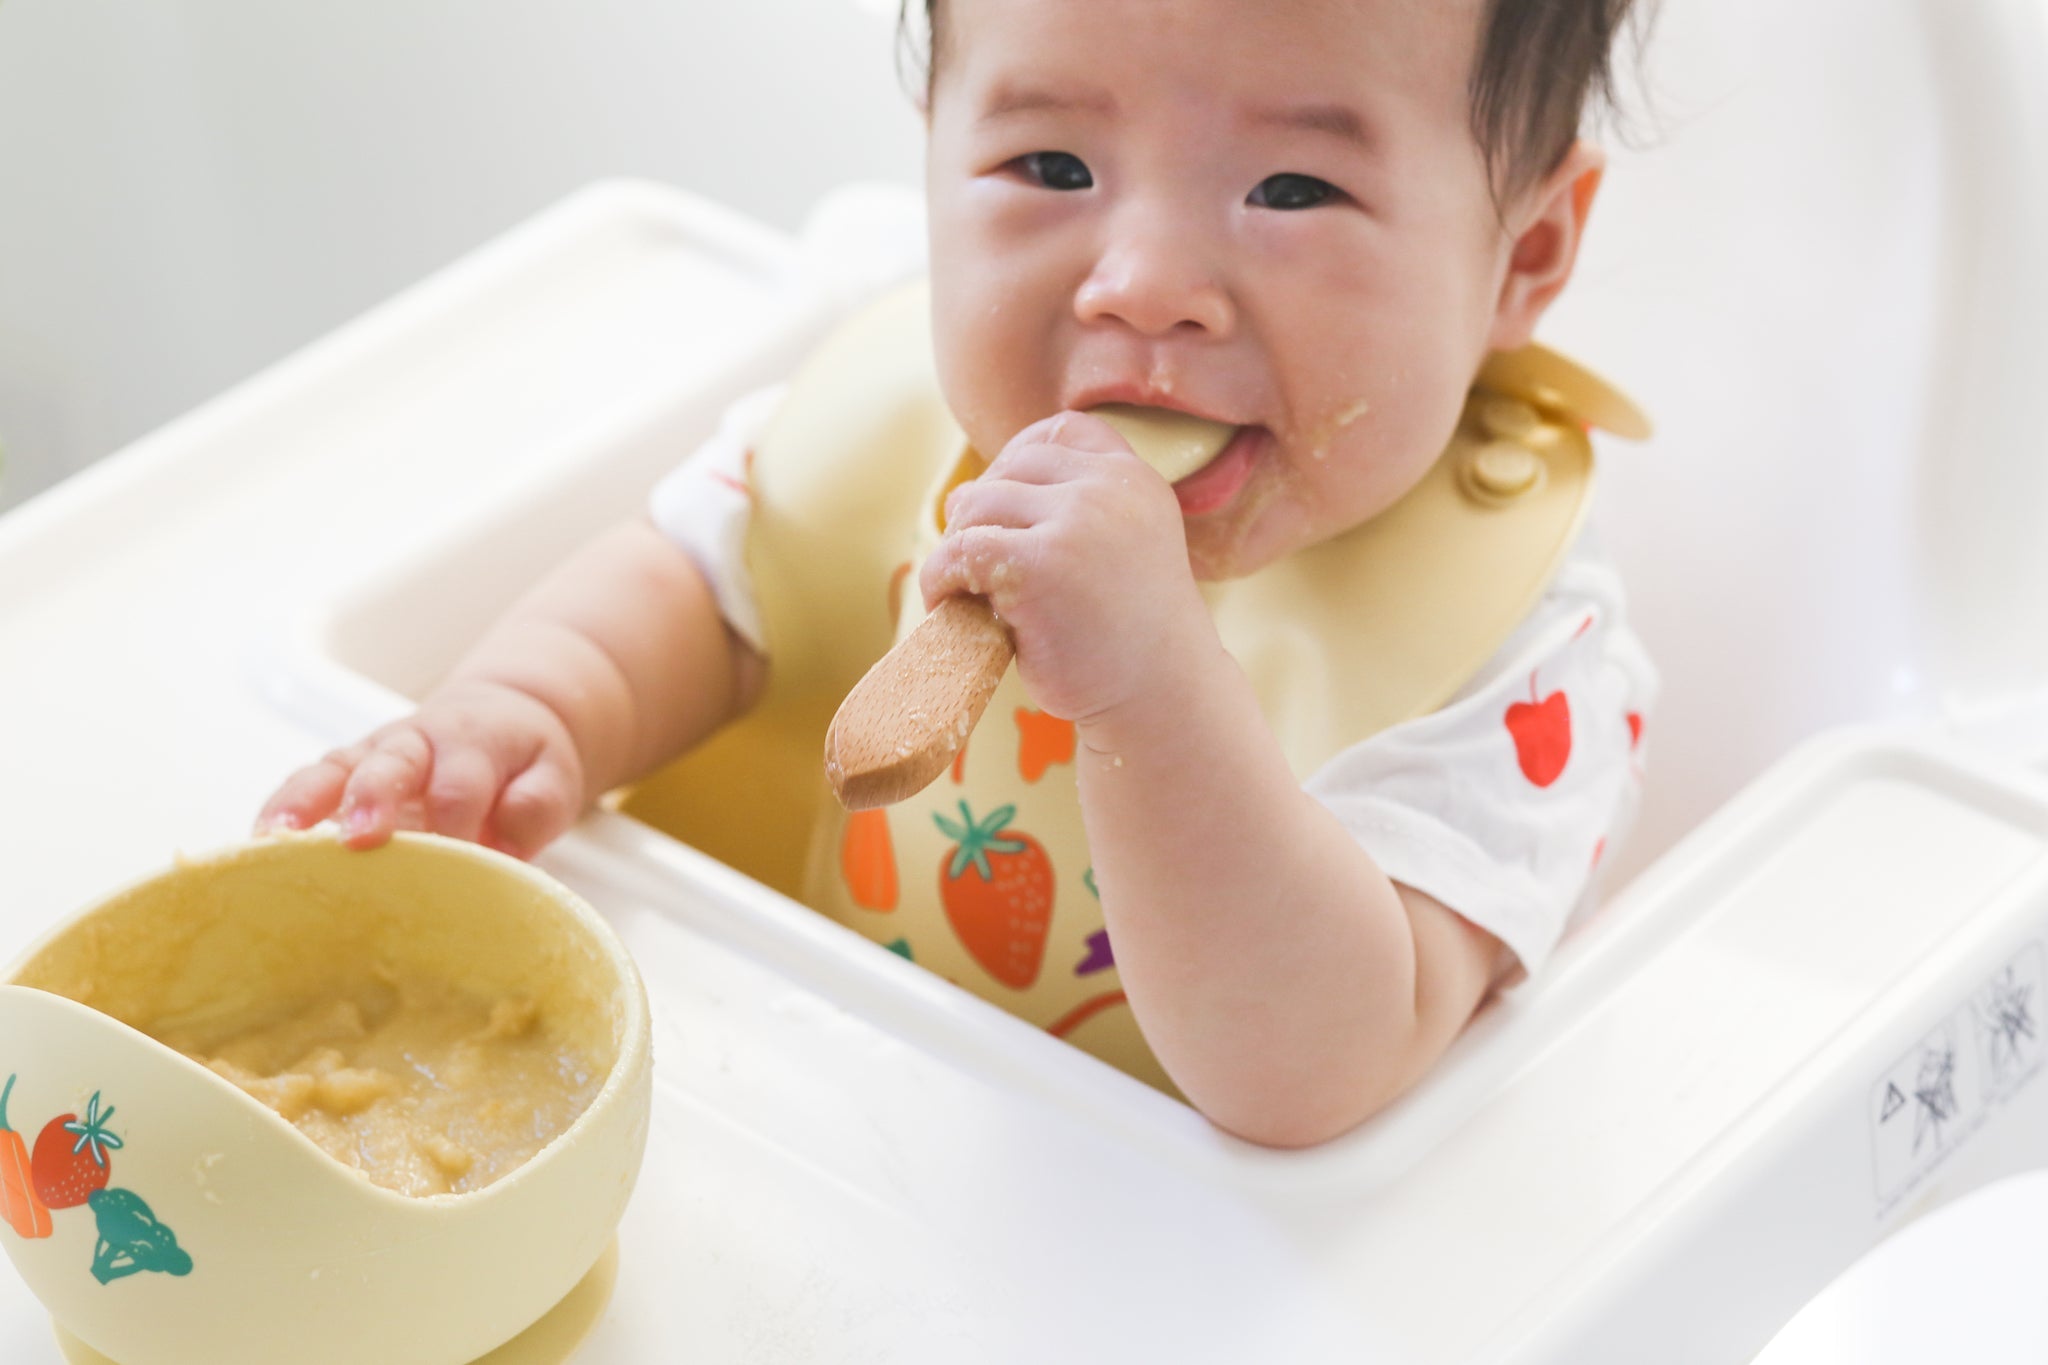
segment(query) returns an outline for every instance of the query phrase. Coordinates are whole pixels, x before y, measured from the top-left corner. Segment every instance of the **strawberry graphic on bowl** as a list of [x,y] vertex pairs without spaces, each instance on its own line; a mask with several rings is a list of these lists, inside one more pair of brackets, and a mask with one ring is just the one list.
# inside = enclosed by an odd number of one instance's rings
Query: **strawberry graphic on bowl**
[[111,1177],[110,1152],[123,1146],[122,1140],[106,1127],[114,1112],[113,1106],[101,1112],[99,1092],[93,1093],[83,1121],[75,1114],[63,1114],[45,1126],[35,1142],[31,1166],[34,1191],[46,1209],[56,1210],[84,1206],[93,1195],[107,1186]]
[[1048,853],[1035,839],[1007,828],[1016,811],[1014,804],[1001,807],[978,821],[965,801],[961,801],[959,822],[934,814],[936,825],[956,845],[940,868],[940,892],[943,909],[958,939],[978,964],[1000,983],[1021,991],[1036,981],[1044,958],[1053,907],[1054,874]]

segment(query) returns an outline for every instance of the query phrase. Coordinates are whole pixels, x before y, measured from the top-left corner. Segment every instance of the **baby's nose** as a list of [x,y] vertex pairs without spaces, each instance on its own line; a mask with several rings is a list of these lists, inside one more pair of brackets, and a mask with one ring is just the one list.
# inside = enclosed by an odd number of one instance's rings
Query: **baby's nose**
[[1216,249],[1170,211],[1125,214],[1113,226],[1108,239],[1075,297],[1075,315],[1083,323],[1114,319],[1147,336],[1163,336],[1189,326],[1218,337],[1228,334],[1234,323],[1234,310],[1219,269]]

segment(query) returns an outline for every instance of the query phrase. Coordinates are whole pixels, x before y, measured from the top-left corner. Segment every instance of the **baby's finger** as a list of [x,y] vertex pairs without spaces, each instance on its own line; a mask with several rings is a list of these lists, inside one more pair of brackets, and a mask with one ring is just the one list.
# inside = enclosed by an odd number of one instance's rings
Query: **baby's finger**
[[964,593],[995,597],[1019,578],[1019,555],[1029,552],[1028,532],[1008,527],[982,525],[949,532],[923,566],[919,579],[927,608],[952,595]]
[[1068,410],[1054,415],[1033,426],[1040,434],[1035,438],[1038,443],[1080,451],[1099,453],[1127,452],[1131,449],[1127,441],[1107,422],[1092,412]]
[[959,486],[948,496],[945,506],[945,523],[948,533],[979,525],[1025,528],[1040,523],[1053,511],[1059,496],[1046,486],[985,477]]
[[444,744],[436,748],[425,800],[427,823],[431,830],[453,838],[476,841],[498,792],[499,769],[488,754],[476,748]]
[[491,813],[484,836],[485,844],[522,860],[532,858],[574,822],[582,806],[581,780],[545,750],[541,756],[506,785]]
[[291,774],[270,797],[259,813],[253,831],[258,836],[280,829],[297,830],[308,829],[335,812],[353,767],[362,750],[360,745],[350,749],[330,753],[318,761]]
[[1132,456],[1131,446],[1103,420],[1086,413],[1068,412],[1031,426],[1005,446],[982,477],[1041,484],[1069,481],[1098,466],[1102,456]]
[[352,848],[365,849],[381,846],[401,824],[419,820],[420,800],[430,778],[434,753],[424,734],[410,724],[399,724],[374,737],[370,752],[359,762],[349,780],[340,808],[345,842]]

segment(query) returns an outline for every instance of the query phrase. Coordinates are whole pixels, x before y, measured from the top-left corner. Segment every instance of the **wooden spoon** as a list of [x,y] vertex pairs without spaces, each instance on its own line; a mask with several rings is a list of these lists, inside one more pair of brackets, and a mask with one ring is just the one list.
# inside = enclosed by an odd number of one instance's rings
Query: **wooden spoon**
[[[825,737],[825,768],[838,800],[851,811],[899,803],[926,787],[950,765],[967,740],[1014,657],[1014,644],[985,597],[962,595],[944,600],[860,680],[842,703]],[[1238,429],[1168,410],[1109,405],[1093,410],[1130,443],[1135,453],[1171,483],[1189,476],[1216,458]]]

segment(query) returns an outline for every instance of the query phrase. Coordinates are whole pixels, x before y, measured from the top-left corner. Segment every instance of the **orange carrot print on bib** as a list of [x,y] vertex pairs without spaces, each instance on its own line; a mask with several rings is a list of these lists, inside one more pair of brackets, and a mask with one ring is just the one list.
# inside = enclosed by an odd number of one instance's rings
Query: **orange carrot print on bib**
[[1019,733],[1018,758],[1020,776],[1028,783],[1037,783],[1052,765],[1073,763],[1076,749],[1076,731],[1073,722],[1020,706],[1014,713]]
[[846,821],[841,842],[841,871],[850,896],[856,904],[866,909],[883,912],[894,911],[898,902],[898,882],[892,836],[885,811],[880,808],[853,813]]

